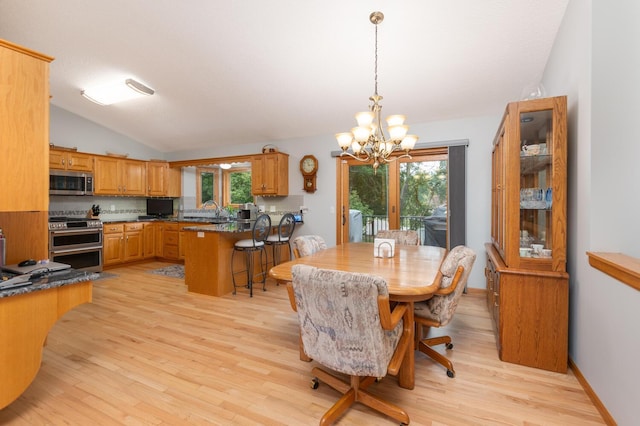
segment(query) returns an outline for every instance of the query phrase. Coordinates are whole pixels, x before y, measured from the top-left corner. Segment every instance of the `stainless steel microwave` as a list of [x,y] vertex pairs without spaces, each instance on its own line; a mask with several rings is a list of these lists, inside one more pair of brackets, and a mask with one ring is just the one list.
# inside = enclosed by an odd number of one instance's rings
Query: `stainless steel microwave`
[[80,172],[60,170],[50,170],[49,193],[51,195],[93,195],[94,187],[93,174],[86,172]]

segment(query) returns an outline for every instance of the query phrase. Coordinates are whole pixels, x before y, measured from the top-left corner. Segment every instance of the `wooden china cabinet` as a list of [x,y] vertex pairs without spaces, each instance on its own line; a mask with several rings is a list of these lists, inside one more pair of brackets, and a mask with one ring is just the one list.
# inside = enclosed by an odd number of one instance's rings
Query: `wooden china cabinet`
[[491,242],[486,244],[487,262],[485,272],[487,283],[487,303],[493,318],[500,360],[558,372],[566,372],[568,359],[568,275],[566,271],[566,224],[567,125],[566,96],[509,103],[493,143],[492,162],[492,187]]

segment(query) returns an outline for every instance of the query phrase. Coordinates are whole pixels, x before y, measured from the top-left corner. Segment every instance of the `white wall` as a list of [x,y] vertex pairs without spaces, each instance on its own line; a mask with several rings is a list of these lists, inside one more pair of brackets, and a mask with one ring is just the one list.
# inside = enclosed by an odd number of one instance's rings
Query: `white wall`
[[569,4],[546,69],[543,83],[551,94],[567,94],[569,102],[568,270],[570,275],[570,356],[609,412],[619,425],[636,424],[640,411],[637,403],[640,399],[640,364],[636,361],[640,350],[640,336],[637,325],[640,321],[640,293],[589,266],[586,251],[614,251],[640,257],[638,212],[640,207],[640,199],[636,196],[640,173],[637,163],[640,156],[640,145],[635,139],[635,128],[638,112],[637,100],[640,87],[640,52],[637,47],[640,36],[637,23],[640,18],[640,2],[629,0],[612,3],[572,0]]

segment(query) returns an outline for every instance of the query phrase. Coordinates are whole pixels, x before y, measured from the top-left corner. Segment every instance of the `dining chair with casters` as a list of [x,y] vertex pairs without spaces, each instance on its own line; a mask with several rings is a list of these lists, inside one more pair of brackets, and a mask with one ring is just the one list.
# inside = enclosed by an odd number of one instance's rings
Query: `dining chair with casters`
[[295,229],[295,217],[292,213],[284,214],[279,222],[277,234],[269,235],[265,241],[265,244],[272,247],[272,255],[273,267],[280,263],[281,249],[284,245],[288,246],[289,259],[292,258],[291,238]]
[[302,341],[307,355],[323,366],[334,372],[350,376],[348,381],[320,367],[313,368],[311,386],[315,390],[321,381],[344,394],[323,416],[319,425],[331,425],[357,401],[404,424],[409,424],[409,417],[403,409],[369,392],[370,385],[378,382],[388,374],[397,375],[406,351],[412,350],[410,309],[406,304],[398,303],[391,312],[387,283],[383,278],[368,274],[322,269],[307,265],[294,265],[292,269],[292,282],[287,284],[291,306],[297,313]]
[[381,230],[376,233],[376,238],[380,238],[395,239],[396,244],[409,245],[420,245],[420,238],[418,232],[415,230]]
[[[237,287],[248,287],[251,298],[253,294],[253,281],[255,273],[254,269],[255,261],[255,254],[260,252],[260,258],[259,262],[262,279],[263,291],[266,291],[266,270],[262,259],[263,253],[266,260],[265,242],[271,230],[271,221],[269,216],[265,214],[261,214],[256,219],[252,229],[252,238],[239,240],[234,245],[231,260],[232,279],[234,287],[233,293],[235,296]],[[236,253],[244,253],[246,270],[247,285],[236,285],[236,275],[245,272],[245,270],[238,271],[234,271],[234,260]]]
[[447,254],[440,267],[439,276],[440,284],[438,289],[431,298],[423,302],[415,302],[414,307],[414,320],[416,325],[415,336],[415,348],[447,368],[447,376],[451,378],[455,377],[455,372],[452,361],[431,347],[444,344],[447,350],[453,348],[450,336],[426,337],[431,327],[444,327],[450,322],[454,315],[476,257],[475,252],[469,248],[461,245],[454,248]]
[[308,256],[316,252],[327,248],[326,242],[321,236],[315,235],[306,235],[297,237],[293,241],[293,252],[296,259],[301,257]]

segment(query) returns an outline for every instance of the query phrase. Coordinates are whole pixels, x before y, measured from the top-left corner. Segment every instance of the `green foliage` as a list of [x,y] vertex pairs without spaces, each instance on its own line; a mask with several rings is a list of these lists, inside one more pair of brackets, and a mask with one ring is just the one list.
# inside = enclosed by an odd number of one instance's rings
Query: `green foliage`
[[244,171],[240,172],[236,172],[230,173],[230,204],[241,204],[253,202],[253,197],[251,193],[251,171]]
[[363,216],[369,216],[373,215],[373,210],[363,203],[355,189],[350,190],[349,203],[349,208],[361,211]]
[[426,162],[404,163],[400,170],[400,196],[401,216],[428,216],[432,214],[434,208],[447,202],[447,161],[436,161],[434,162]]
[[214,199],[214,174],[211,172],[201,172],[201,189],[200,187],[201,195],[201,199],[203,203]]
[[[400,216],[430,216],[434,208],[447,202],[447,161],[403,162],[400,167],[399,195],[400,199]],[[351,166],[349,171],[350,187],[350,208],[361,210],[364,215],[387,215],[388,195],[388,172],[387,165],[382,165],[375,174],[371,166]]]
[[[388,197],[387,191],[388,183],[388,165],[383,165],[379,167],[376,174],[371,166],[366,166],[350,166],[349,175],[351,193],[355,192],[361,207],[366,205],[367,211],[372,211],[374,215],[386,215],[387,211]],[[351,203],[349,208],[355,208]],[[350,194],[350,201],[354,195]],[[362,214],[366,215],[364,210]]]

